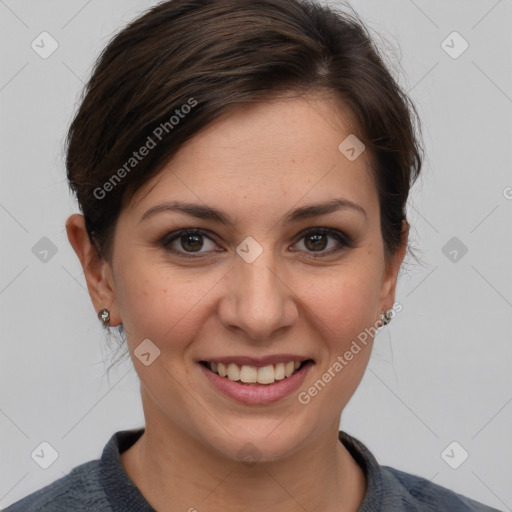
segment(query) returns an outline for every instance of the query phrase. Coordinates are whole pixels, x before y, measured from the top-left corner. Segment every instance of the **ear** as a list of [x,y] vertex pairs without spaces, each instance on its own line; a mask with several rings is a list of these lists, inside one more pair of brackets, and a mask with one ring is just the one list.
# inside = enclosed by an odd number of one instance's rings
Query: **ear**
[[83,215],[79,214],[73,214],[66,220],[66,228],[68,239],[82,265],[90,297],[97,313],[104,308],[108,309],[110,313],[110,326],[115,326],[121,324],[118,305],[116,299],[115,290],[111,266],[106,260],[100,257],[90,240],[85,227],[85,220]]
[[409,232],[409,225],[407,221],[403,219],[402,224],[402,243],[397,251],[389,260],[386,265],[381,285],[380,307],[379,316],[383,309],[391,309],[395,301],[395,296],[398,274],[406,252]]

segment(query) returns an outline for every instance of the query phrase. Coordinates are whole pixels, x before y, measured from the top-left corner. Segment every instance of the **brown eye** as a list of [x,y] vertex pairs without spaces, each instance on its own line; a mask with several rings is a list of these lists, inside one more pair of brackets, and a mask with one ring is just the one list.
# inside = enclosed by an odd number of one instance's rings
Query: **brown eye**
[[[215,242],[203,230],[195,229],[191,229],[187,230],[182,230],[167,234],[160,242],[161,246],[167,251],[180,256],[189,257],[198,257],[205,256],[216,248]],[[206,247],[206,250],[200,250]],[[194,256],[195,252],[198,256]]]
[[192,234],[183,235],[179,238],[181,247],[187,251],[196,251],[201,249],[203,245],[202,235]]
[[307,253],[315,253],[312,257],[316,258],[330,255],[341,251],[345,249],[355,247],[355,245],[351,238],[339,231],[328,228],[316,228],[318,229],[310,230],[303,235],[296,245],[302,242],[304,246],[304,250],[300,248],[296,250],[303,250]]
[[315,234],[309,235],[305,238],[305,245],[308,250],[316,251],[320,251],[324,249],[327,245],[328,241],[328,236],[324,234]]

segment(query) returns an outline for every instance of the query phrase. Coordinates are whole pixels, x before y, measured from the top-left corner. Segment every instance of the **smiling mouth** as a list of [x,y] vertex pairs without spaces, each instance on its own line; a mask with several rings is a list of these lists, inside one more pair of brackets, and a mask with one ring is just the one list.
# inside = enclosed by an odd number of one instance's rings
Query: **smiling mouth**
[[214,373],[231,381],[243,384],[254,384],[271,385],[278,381],[285,380],[301,370],[303,366],[309,363],[313,363],[313,359],[309,359],[302,361],[294,361],[282,362],[259,367],[248,365],[240,365],[233,363],[226,364],[222,363],[203,361],[198,362]]

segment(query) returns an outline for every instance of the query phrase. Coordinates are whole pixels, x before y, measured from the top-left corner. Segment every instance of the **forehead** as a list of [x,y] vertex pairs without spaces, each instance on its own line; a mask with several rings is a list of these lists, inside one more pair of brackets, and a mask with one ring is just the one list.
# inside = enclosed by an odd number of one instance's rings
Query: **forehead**
[[172,199],[178,199],[205,203],[227,209],[236,205],[247,211],[266,211],[278,209],[282,204],[315,202],[341,196],[370,208],[377,198],[370,171],[370,158],[365,150],[354,160],[347,158],[345,140],[351,141],[351,118],[336,103],[324,97],[311,96],[282,99],[254,104],[239,109],[209,126],[186,143],[160,173],[138,190],[132,201],[131,210],[140,213],[157,202]]

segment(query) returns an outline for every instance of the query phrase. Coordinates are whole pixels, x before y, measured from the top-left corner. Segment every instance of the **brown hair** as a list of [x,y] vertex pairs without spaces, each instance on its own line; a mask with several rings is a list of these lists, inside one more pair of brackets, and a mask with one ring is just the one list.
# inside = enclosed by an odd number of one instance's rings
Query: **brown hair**
[[387,256],[394,254],[401,243],[402,221],[406,219],[406,204],[410,188],[420,173],[423,151],[415,134],[417,114],[413,104],[391,76],[366,28],[356,15],[338,11],[304,0],[171,0],[159,4],[131,23],[113,38],[97,60],[92,76],[85,89],[81,105],[69,129],[66,162],[68,178],[85,218],[87,231],[100,256],[109,259],[116,221],[122,208],[140,186],[156,175],[185,142],[207,126],[231,111],[253,102],[271,99],[282,93],[327,92],[349,108],[357,124],[357,135],[367,147],[374,163],[372,173],[379,195],[382,234]]

